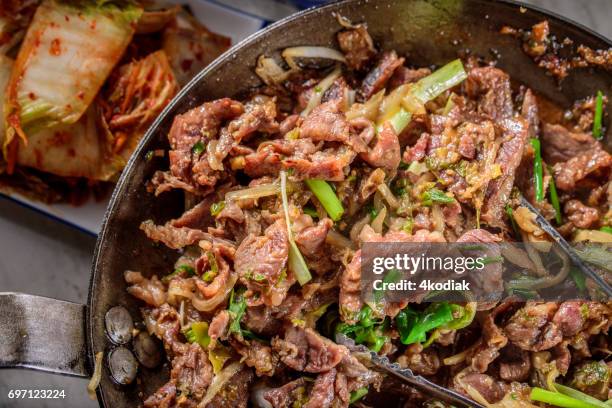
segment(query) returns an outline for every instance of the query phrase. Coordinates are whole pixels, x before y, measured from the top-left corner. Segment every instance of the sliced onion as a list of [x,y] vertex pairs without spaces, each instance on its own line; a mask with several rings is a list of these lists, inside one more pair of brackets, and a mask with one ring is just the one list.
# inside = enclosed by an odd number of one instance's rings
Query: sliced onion
[[371,218],[369,213],[365,215],[365,216],[356,222],[355,223],[352,227],[349,235],[352,242],[356,243],[359,239],[359,236],[364,226],[368,224],[369,223]]
[[382,234],[383,231],[384,221],[387,215],[387,210],[386,206],[383,206],[380,210],[375,218],[372,222],[371,225],[372,229],[377,233]]
[[612,234],[603,231],[593,230],[578,230],[572,239],[572,242],[576,242],[587,241],[603,243],[612,243]]
[[103,352],[98,352],[95,356],[94,367],[94,371],[92,376],[87,386],[88,396],[89,394],[90,399],[95,400],[97,399],[96,392],[101,380]]
[[204,397],[198,405],[198,408],[204,408],[207,404],[211,402],[214,397],[220,392],[227,382],[228,383],[242,368],[242,363],[238,362],[234,362],[223,369],[218,375],[214,376],[210,385]]
[[346,113],[346,118],[350,121],[359,118],[366,118],[372,121],[376,120],[379,110],[381,104],[383,100],[385,95],[384,90],[380,90],[364,103],[351,104],[350,110]]
[[203,299],[199,293],[196,294],[192,297],[191,302],[195,309],[202,312],[209,312],[215,309],[219,305],[227,299],[236,282],[238,278],[237,274],[236,273],[230,274],[230,276],[226,283],[226,286],[218,291],[216,295],[209,299]]
[[175,305],[184,299],[192,299],[194,294],[194,287],[193,282],[190,278],[189,280],[183,279],[172,279],[170,282],[168,287],[167,298],[169,304]]
[[290,219],[287,192],[287,174],[282,170],[280,174],[282,203],[287,228],[289,245],[288,269],[294,274],[300,285],[304,285],[312,279],[310,272],[306,263],[293,238]]
[[516,289],[541,289],[551,287],[562,283],[568,276],[570,269],[570,263],[566,255],[560,250],[555,247],[554,249],[558,256],[562,259],[563,265],[558,274],[554,276],[544,276],[537,279],[533,279],[517,280],[508,282],[508,287]]
[[273,183],[269,184],[264,184],[239,190],[234,190],[226,193],[225,198],[226,201],[238,200],[253,199],[274,195],[280,194],[280,185]]
[[389,205],[391,209],[396,210],[399,206],[399,202],[390,189],[385,183],[381,183],[377,188],[380,193],[385,200],[386,200]]
[[449,365],[447,366],[456,365],[464,361],[467,356],[472,350],[470,349],[466,349],[466,350],[451,356],[443,359],[444,366],[445,365]]
[[527,253],[523,249],[518,248],[511,244],[502,246],[502,253],[505,259],[514,264],[522,268],[535,271],[535,265],[530,259]]
[[444,216],[441,208],[440,205],[434,204],[431,209],[432,219],[434,226],[435,231],[442,233],[444,232],[445,224],[444,220]]
[[283,58],[284,58],[291,69],[300,69],[299,65],[295,62],[294,58],[315,58],[328,59],[346,63],[344,55],[335,49],[319,46],[300,46],[296,47],[285,48],[282,53]]
[[341,69],[337,66],[330,74],[320,81],[315,90],[310,98],[306,107],[301,113],[301,116],[307,116],[314,108],[320,104],[322,97],[326,90],[330,88],[334,81],[339,77],[341,73]]
[[257,61],[257,65],[255,69],[256,74],[261,78],[264,83],[268,85],[272,85],[279,84],[285,81],[292,72],[292,70],[285,70],[278,64],[274,58],[266,57],[262,54]]
[[328,244],[338,248],[354,248],[353,242],[341,234],[334,230],[330,228],[326,237],[325,242]]
[[272,388],[267,387],[264,383],[258,383],[251,389],[250,398],[251,402],[255,408],[273,408],[272,404],[264,398],[264,394]]
[[220,171],[224,170],[223,164],[218,158],[215,152],[218,141],[216,140],[210,140],[206,147],[208,163],[211,169]]

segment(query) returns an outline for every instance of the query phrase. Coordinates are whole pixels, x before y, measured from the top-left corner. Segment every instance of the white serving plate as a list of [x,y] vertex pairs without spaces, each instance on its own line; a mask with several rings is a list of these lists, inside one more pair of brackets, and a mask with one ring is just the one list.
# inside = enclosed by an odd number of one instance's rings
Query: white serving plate
[[[230,37],[233,45],[270,23],[266,19],[243,11],[236,7],[225,5],[218,0],[174,0],[169,3],[187,4],[197,19],[212,31]],[[92,199],[82,205],[77,207],[66,204],[57,204],[49,205],[29,199],[17,193],[8,194],[0,193],[0,198],[11,200],[60,222],[67,224],[84,232],[95,236],[99,232],[109,197],[103,201],[97,202]]]

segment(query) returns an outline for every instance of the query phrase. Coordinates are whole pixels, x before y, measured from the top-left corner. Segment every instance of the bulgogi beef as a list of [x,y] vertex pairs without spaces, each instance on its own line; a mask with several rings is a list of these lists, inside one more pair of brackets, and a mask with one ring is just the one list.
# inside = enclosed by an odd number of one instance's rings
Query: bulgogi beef
[[[456,60],[436,71],[404,65],[411,62],[391,51],[377,52],[364,26],[345,23],[338,39],[346,64],[318,71],[276,67],[265,76],[266,85],[241,102],[227,98],[208,102],[176,117],[170,133],[170,170],[155,175],[157,194],[169,189],[183,189],[196,204],[179,218],[160,226],[145,220],[140,228],[152,239],[181,252],[174,271],[161,278],[126,271],[129,292],[147,304],[143,312],[149,331],[163,340],[172,367],[170,381],[144,402],[147,407],[202,407],[247,406],[248,402],[258,407],[345,407],[380,388],[382,377],[333,340],[340,332],[407,368],[476,399],[494,403],[510,395],[525,397],[527,387],[546,387],[556,380],[602,400],[610,398],[610,340],[611,302],[585,301],[550,302],[512,298],[492,303],[371,304],[361,298],[361,243],[366,242],[493,242],[544,239],[528,210],[515,204],[517,188],[533,200],[556,183],[559,206],[538,204],[550,220],[557,216],[568,239],[577,231],[610,229],[612,158],[586,129],[576,130],[575,124],[543,122],[539,114],[540,97],[527,88],[515,93],[510,77],[499,68]],[[462,324],[436,327],[425,339],[406,343],[398,322],[408,314],[422,312],[446,306],[463,316]],[[487,291],[503,291],[501,266],[489,265],[481,279]],[[527,51],[538,56],[546,52],[547,25],[533,31],[534,46]],[[534,170],[535,160],[540,160],[541,174]]]

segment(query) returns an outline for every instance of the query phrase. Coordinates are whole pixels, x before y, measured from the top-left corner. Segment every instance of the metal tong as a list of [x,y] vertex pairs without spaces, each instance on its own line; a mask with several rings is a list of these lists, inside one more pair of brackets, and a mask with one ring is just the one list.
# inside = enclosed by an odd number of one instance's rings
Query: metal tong
[[612,297],[612,286],[581,259],[578,255],[563,237],[559,233],[540,213],[525,197],[521,195],[520,198],[521,205],[527,208],[536,215],[536,222],[540,228],[546,232],[559,246],[563,252],[567,255],[575,266],[579,268],[581,272],[598,284],[608,297]]
[[336,342],[347,347],[353,353],[365,354],[369,356],[368,361],[374,370],[386,373],[400,380],[406,384],[428,395],[458,407],[466,407],[485,408],[484,406],[457,392],[441,386],[419,375],[415,375],[410,369],[403,369],[396,363],[391,363],[387,357],[380,356],[363,345],[356,345],[352,339],[343,334],[339,333],[336,336]]

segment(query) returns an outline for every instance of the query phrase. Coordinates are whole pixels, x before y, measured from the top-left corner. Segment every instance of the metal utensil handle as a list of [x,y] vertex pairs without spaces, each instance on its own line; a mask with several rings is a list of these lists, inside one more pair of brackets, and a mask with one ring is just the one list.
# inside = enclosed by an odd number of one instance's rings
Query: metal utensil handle
[[0,368],[8,368],[21,367],[67,375],[83,377],[88,376],[85,363],[86,357],[85,328],[85,305],[32,295],[17,293],[6,293],[0,293]]
[[536,215],[536,222],[540,228],[546,232],[561,248],[574,264],[588,277],[595,281],[606,294],[608,297],[612,297],[612,287],[588,265],[583,261],[568,243],[559,233],[540,213],[524,196],[521,196],[521,205],[526,207]]

